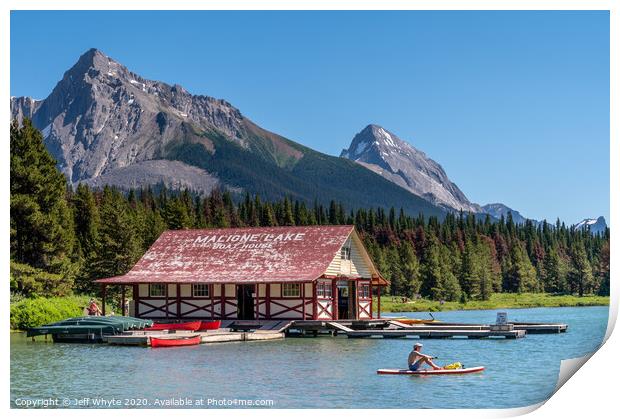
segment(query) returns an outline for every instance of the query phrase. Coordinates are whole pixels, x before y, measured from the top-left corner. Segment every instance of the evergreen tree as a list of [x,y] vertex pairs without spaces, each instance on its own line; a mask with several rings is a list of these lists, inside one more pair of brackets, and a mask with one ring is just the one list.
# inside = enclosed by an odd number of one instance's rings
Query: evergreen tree
[[468,298],[476,296],[480,293],[480,275],[482,270],[480,261],[474,245],[471,241],[467,241],[465,244],[464,250],[462,258],[461,277],[460,285],[462,290]]
[[75,193],[72,197],[73,215],[78,251],[80,255],[80,267],[79,272],[75,280],[76,289],[80,292],[89,292],[93,290],[92,286],[93,266],[97,257],[97,252],[99,245],[99,228],[100,222],[99,215],[99,211],[94,198],[94,195],[86,185],[79,184]]
[[283,203],[283,208],[282,221],[279,225],[287,226],[291,226],[295,225],[295,222],[292,209],[291,204],[288,198],[289,197],[285,197]]
[[99,248],[97,252],[97,258],[94,264],[95,279],[115,276],[124,274],[131,269],[141,254],[138,238],[135,227],[132,222],[127,204],[119,192],[109,187],[105,187],[103,192],[100,213],[101,223],[99,231]]
[[538,288],[536,272],[528,257],[524,247],[519,241],[512,246],[510,253],[509,267],[505,273],[504,286],[505,291],[522,293],[525,292],[536,292]]
[[25,118],[21,127],[14,120],[10,128],[10,239],[11,259],[19,263],[26,264],[45,273],[60,274],[68,283],[72,282],[75,272],[74,258],[75,238],[73,222],[66,198],[66,180],[56,167],[56,162],[45,148],[41,133],[33,127],[31,121]]
[[579,296],[583,296],[584,294],[592,291],[594,285],[593,280],[592,269],[589,261],[588,261],[584,245],[582,241],[575,241],[571,250],[573,263],[572,268],[569,272],[568,279],[569,285],[573,292],[577,292]]
[[175,230],[184,229],[189,228],[192,224],[190,215],[186,203],[181,199],[177,197],[173,197],[168,199],[163,210],[163,217],[167,226],[167,228]]
[[552,248],[546,254],[543,262],[544,266],[544,276],[542,277],[543,289],[545,292],[558,293],[564,292],[567,288],[566,276],[567,270],[564,262],[557,252],[557,250]]
[[414,247],[407,241],[403,241],[399,249],[400,263],[400,271],[402,275],[403,287],[403,294],[411,298],[415,295],[419,293],[421,284],[420,275],[420,266],[416,256]]
[[610,251],[609,242],[606,242],[602,247],[601,251],[601,255],[597,275],[599,284],[598,295],[609,296],[610,294]]

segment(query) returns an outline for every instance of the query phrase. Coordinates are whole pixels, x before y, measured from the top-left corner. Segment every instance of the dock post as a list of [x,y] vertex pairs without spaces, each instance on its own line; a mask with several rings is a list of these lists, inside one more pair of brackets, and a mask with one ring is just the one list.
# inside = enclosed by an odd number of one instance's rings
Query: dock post
[[125,285],[122,285],[121,288],[121,304],[122,310],[121,308],[122,316],[126,316],[127,315],[126,310],[126,300],[125,289]]
[[106,284],[102,284],[101,286],[102,300],[102,315],[105,316],[106,314]]

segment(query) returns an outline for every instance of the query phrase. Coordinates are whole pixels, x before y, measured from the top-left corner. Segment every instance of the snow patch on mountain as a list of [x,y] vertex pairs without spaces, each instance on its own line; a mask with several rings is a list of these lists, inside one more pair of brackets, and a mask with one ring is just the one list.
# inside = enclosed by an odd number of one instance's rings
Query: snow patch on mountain
[[607,228],[607,224],[605,218],[601,216],[595,219],[593,218],[587,218],[581,221],[573,226],[576,230],[588,230],[594,234],[599,234],[604,233]]
[[369,125],[354,137],[348,149],[343,150],[340,157],[355,161],[415,194],[424,198],[434,204],[453,210],[471,212],[481,212],[481,208],[477,205],[470,202],[459,188],[450,180],[441,166],[423,153],[384,128],[375,124]]

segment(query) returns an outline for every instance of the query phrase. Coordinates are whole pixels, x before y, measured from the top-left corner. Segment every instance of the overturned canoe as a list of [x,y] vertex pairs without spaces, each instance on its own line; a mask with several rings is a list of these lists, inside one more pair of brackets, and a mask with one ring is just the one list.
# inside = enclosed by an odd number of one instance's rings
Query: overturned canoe
[[119,334],[128,330],[141,329],[152,324],[152,321],[120,316],[85,316],[66,319],[58,322],[27,329],[27,336],[32,337],[40,335],[51,335],[55,341],[78,342],[84,342],[101,341],[104,335],[112,335]]
[[201,343],[201,339],[200,335],[191,335],[193,336],[181,337],[168,338],[164,338],[150,337],[150,343],[151,347],[165,347],[188,346],[197,345]]
[[412,371],[408,369],[381,369],[377,370],[377,374],[394,375],[453,375],[473,373],[484,371],[485,367],[483,366],[474,367],[457,369],[424,370]]
[[221,321],[220,320],[216,320],[214,321],[201,321],[201,325],[200,326],[199,331],[211,330],[215,330],[219,329],[221,325]]
[[143,330],[181,330],[196,331],[200,329],[202,321],[198,320],[199,321],[195,321],[180,323],[156,323],[149,327]]

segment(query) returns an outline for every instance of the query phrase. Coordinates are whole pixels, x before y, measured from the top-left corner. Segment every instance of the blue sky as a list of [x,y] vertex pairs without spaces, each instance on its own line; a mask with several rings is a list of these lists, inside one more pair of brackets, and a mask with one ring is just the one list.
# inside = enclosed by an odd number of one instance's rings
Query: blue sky
[[45,98],[63,74],[87,48],[95,47],[147,78],[181,84],[191,92],[224,98],[261,126],[323,152],[336,156],[367,123],[381,124],[440,163],[451,178],[474,203],[502,202],[530,218],[555,220],[556,216],[569,223],[603,214],[609,222],[609,14],[605,12],[287,12],[100,12],[20,12],[11,13],[11,95]]

